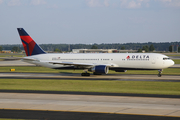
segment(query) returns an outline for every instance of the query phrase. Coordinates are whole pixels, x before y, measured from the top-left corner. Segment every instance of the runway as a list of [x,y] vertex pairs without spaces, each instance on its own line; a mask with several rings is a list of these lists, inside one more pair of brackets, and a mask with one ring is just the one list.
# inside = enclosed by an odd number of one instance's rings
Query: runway
[[19,93],[0,93],[0,109],[15,110],[29,110],[50,111],[70,112],[91,113],[116,114],[137,115],[157,116],[176,117],[180,117],[180,99],[170,98],[162,98],[142,97],[136,97],[114,96],[107,96],[85,95],[75,95],[63,94],[65,95],[59,94],[37,94],[29,93],[31,94]]
[[0,116],[1,114],[3,118],[18,119],[28,120],[32,119],[39,120],[121,120],[119,119],[126,120],[162,120],[160,119],[167,120],[179,120],[179,117],[175,117],[159,116],[138,115],[123,114],[101,113],[83,112],[74,112],[58,111],[34,110],[20,110],[4,109],[0,109]]
[[174,82],[180,82],[180,76],[176,75],[162,75],[162,77],[158,77],[157,75],[146,75],[124,74],[114,74],[100,75],[82,76],[78,73],[27,73],[5,72],[1,72],[0,74],[0,78],[11,79],[55,79],[62,80],[60,79],[67,80],[110,80],[127,81],[151,81]]
[[[32,91],[0,90],[0,118],[6,118],[29,119],[42,119],[46,118],[53,119],[70,119],[74,120],[91,118],[92,119],[98,119],[103,120],[124,118],[125,119],[152,119],[156,120],[163,119],[180,119],[180,101],[179,96],[163,95],[165,96],[155,95],[148,95],[128,94],[96,93],[85,93],[75,92],[77,93],[69,92],[58,92],[42,91],[38,92],[36,91]],[[164,76],[160,78],[155,75],[107,75],[99,76],[93,75],[89,77],[83,77],[78,74],[52,73],[0,73],[0,79],[4,78],[19,79],[55,79],[59,80],[64,79],[72,79],[95,80],[99,79],[102,80],[131,80],[144,81],[148,80],[153,81],[157,81],[180,82],[180,76]]]
[[[0,118],[6,118],[29,119],[43,119],[47,118],[52,119],[69,119],[73,120],[80,119],[97,119],[101,120],[116,119],[152,119],[156,120],[163,119],[180,119],[180,101],[179,96],[170,96],[168,99],[168,96],[161,96],[149,95],[149,97],[141,97],[141,95],[137,95],[131,94],[132,95],[116,94],[107,94],[89,93],[87,96],[87,93],[78,93],[72,94],[72,92],[55,92],[43,91],[38,92],[26,91],[23,93],[16,91],[11,91],[5,90],[4,93],[1,89],[0,94]],[[24,73],[8,72],[6,73],[0,73],[0,79],[46,79],[69,80],[98,80],[131,81],[147,81],[170,82],[180,82],[180,77],[177,75],[164,75],[161,77],[157,77],[157,75],[137,75],[119,74],[97,75],[92,75],[89,77],[84,77],[79,74],[75,73]],[[26,66],[28,65],[17,60],[17,63],[8,64],[11,66],[14,64],[19,64],[16,66]],[[0,66],[7,66],[3,62]],[[179,67],[178,65],[173,67]]]

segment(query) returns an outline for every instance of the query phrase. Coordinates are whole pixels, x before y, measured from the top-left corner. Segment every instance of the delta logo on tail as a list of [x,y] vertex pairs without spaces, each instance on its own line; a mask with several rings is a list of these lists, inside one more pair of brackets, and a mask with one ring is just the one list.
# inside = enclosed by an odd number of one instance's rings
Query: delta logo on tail
[[37,45],[34,41],[27,33],[23,28],[17,28],[18,31],[23,45],[25,51],[27,56],[35,55],[40,54],[46,53],[41,49],[41,47]]

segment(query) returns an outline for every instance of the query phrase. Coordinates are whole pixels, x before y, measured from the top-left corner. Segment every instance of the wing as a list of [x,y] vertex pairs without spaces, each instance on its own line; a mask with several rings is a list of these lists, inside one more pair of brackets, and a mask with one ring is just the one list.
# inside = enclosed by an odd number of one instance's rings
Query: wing
[[99,65],[104,65],[110,67],[115,65],[112,64],[104,64],[90,63],[81,63],[73,62],[69,62],[61,61],[63,62],[59,61],[40,61],[43,62],[50,63],[51,64],[55,64],[66,65],[70,65],[82,67],[91,67]]
[[116,65],[112,64],[105,64],[91,63],[83,63],[73,62],[59,61],[46,61],[40,60],[33,58],[25,57],[20,60],[23,60],[25,62],[31,62],[31,63],[35,61],[38,62],[40,62],[50,64],[57,65],[55,64],[64,65],[75,66],[81,68],[90,68],[94,66],[103,65],[107,66],[108,67],[112,67]]

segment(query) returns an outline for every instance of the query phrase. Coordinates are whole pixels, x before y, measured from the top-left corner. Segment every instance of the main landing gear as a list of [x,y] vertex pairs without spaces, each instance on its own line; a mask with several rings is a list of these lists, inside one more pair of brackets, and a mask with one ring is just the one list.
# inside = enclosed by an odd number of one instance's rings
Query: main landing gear
[[93,75],[101,75],[103,74],[99,73],[93,72]]
[[90,73],[86,72],[85,73],[81,73],[81,76],[90,76]]
[[[81,76],[90,76],[90,72],[89,74],[86,70],[85,72],[81,73]],[[93,71],[93,75],[102,75],[102,74],[94,72]]]
[[84,70],[84,72],[82,74],[81,72],[81,76],[90,76],[90,73],[86,72],[89,70]]
[[162,69],[158,70],[159,74],[158,72],[158,77],[159,77],[163,76],[161,74],[163,70]]

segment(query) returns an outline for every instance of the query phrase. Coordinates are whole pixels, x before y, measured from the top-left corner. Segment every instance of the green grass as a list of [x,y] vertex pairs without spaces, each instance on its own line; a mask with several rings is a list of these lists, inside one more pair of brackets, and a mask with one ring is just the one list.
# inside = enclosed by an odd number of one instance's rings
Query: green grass
[[24,66],[22,67],[17,66],[13,67],[0,67],[0,72],[10,72],[10,69],[15,69],[15,72],[26,72],[41,73],[59,73],[59,71],[57,70],[44,67],[29,66]]
[[[94,92],[125,93],[129,93],[150,94],[157,94],[176,95],[180,95],[180,82],[162,82],[134,81],[111,81],[87,80],[49,80],[43,79],[45,80],[31,79],[0,79],[0,89],[7,90],[33,90],[60,91],[73,91],[90,92]],[[17,70],[14,72],[23,72],[44,73],[79,73],[79,76],[82,71],[83,70],[75,70],[77,71],[71,70],[56,70],[48,68],[42,67],[0,67],[0,72],[10,72],[10,69],[14,68]],[[109,74],[156,74],[159,72],[156,70],[149,71],[135,70],[129,70],[125,73],[110,71]],[[163,74],[170,75],[180,75],[180,69],[178,68],[167,68],[169,69],[164,69]]]
[[173,59],[173,60],[175,63],[176,64],[180,64],[180,59]]
[[[79,73],[79,74],[83,72],[83,70],[60,70],[52,69],[44,67],[33,67],[29,66],[31,67],[0,67],[0,72],[10,72],[10,69],[15,69],[14,73],[15,72],[25,72],[40,73]],[[156,70],[129,70],[126,72],[121,72],[109,71],[109,74],[158,74],[158,71]],[[180,69],[178,68],[166,68],[168,69],[164,69],[162,74],[165,75],[180,75]]]
[[25,57],[25,55],[0,55],[0,57]]
[[178,54],[171,54],[173,55],[168,54],[167,56],[180,56],[179,52]]
[[180,95],[180,82],[158,82],[138,81],[117,81],[89,80],[51,80],[27,79],[0,79],[0,89],[3,90],[27,90],[54,91],[70,91],[89,92],[99,92],[118,93],[129,93],[148,94],[156,94],[175,95]]
[[9,57],[13,56],[14,57],[25,57],[27,55],[24,53],[0,53],[0,57]]

